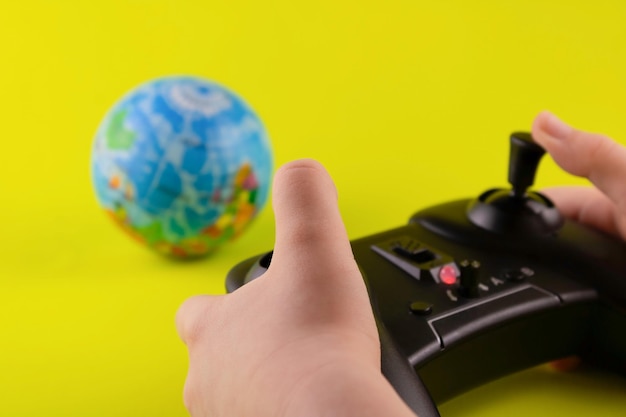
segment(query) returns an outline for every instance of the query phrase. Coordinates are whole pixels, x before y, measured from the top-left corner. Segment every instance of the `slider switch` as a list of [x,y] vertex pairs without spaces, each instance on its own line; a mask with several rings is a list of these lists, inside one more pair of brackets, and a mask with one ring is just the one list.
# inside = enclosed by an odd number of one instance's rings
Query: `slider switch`
[[459,263],[460,275],[460,285],[459,292],[463,297],[470,298],[475,298],[479,297],[480,262],[473,260],[464,260]]

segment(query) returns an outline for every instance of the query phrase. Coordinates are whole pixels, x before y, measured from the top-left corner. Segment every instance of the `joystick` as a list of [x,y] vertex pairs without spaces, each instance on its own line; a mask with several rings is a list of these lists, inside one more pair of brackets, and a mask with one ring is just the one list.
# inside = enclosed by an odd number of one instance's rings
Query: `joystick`
[[460,284],[459,291],[462,296],[469,298],[475,298],[480,296],[480,277],[479,275],[480,263],[477,261],[464,260],[459,263],[460,267]]
[[535,143],[529,133],[525,132],[514,132],[510,137],[509,183],[512,185],[512,193],[514,197],[520,198],[524,197],[528,188],[533,185],[536,172],[540,161],[545,152],[545,150]]
[[[509,181],[512,189],[490,189],[477,198],[454,201],[421,210],[409,219],[410,224],[351,241],[353,252],[367,286],[380,335],[383,373],[406,403],[421,417],[439,416],[437,405],[472,388],[519,370],[570,355],[579,355],[589,363],[626,375],[626,242],[563,218],[553,203],[539,192],[529,191],[544,150],[534,142],[529,133],[517,132],[510,136]],[[263,275],[272,260],[271,252],[240,262],[227,275],[226,286],[229,293]]]
[[513,186],[511,190],[497,189],[488,190],[473,201],[468,209],[468,216],[471,222],[477,226],[496,233],[521,234],[554,234],[563,226],[563,218],[550,200],[542,194],[535,192],[527,192],[528,188],[533,185],[536,172],[540,161],[545,152],[540,146],[534,143],[529,133],[523,132],[515,132],[510,137],[509,183]]

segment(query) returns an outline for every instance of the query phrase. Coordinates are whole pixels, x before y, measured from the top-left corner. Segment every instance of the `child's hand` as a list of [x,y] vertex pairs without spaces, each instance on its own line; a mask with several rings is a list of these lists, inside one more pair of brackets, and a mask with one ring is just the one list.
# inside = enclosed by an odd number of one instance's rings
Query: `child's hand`
[[177,314],[177,328],[189,351],[190,365],[184,393],[185,404],[194,417],[271,416],[379,416],[384,415],[413,416],[380,373],[380,351],[378,335],[365,285],[355,261],[337,206],[337,194],[330,177],[318,163],[311,161],[297,161],[282,167],[275,176],[273,204],[276,216],[276,241],[271,266],[263,276],[226,296],[198,296],[185,302]]
[[550,113],[542,112],[536,118],[533,124],[532,135],[536,142],[543,146],[561,168],[574,175],[587,178],[597,187],[558,187],[545,190],[545,194],[552,199],[564,216],[626,239],[626,148],[606,136],[579,131],[567,125]]
[[[564,216],[626,239],[626,148],[605,136],[581,131],[568,126],[551,113],[542,112],[536,118],[533,124],[532,133],[534,140],[543,146],[561,168],[574,175],[588,178],[597,187],[557,187],[544,190],[544,194],[549,196]],[[551,363],[553,367],[560,370],[569,370],[575,368],[580,361],[576,356]]]

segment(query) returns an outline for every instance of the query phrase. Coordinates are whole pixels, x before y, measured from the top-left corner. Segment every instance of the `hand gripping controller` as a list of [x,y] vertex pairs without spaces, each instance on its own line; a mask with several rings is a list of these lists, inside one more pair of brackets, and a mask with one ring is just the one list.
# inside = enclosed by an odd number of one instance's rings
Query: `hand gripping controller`
[[[352,241],[352,248],[367,285],[381,340],[383,373],[403,399],[420,417],[439,416],[436,405],[486,382],[541,363],[575,354],[592,364],[626,375],[626,244],[622,241],[563,218],[551,201],[540,193],[526,191],[533,183],[536,170],[544,151],[527,132],[511,134],[509,177],[512,189],[490,189],[475,199],[454,201],[420,211],[412,216],[408,225]],[[272,261],[270,253],[241,262],[229,272],[225,283],[229,292],[262,275]]]

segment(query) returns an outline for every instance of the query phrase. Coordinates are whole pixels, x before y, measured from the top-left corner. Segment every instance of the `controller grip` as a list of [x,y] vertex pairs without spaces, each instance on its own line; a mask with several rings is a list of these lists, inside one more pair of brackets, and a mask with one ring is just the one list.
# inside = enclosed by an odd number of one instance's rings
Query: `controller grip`
[[383,374],[401,398],[414,413],[419,417],[441,417],[435,404],[425,386],[408,361],[398,350],[389,334],[380,320],[377,319],[377,325],[381,347],[381,369]]

